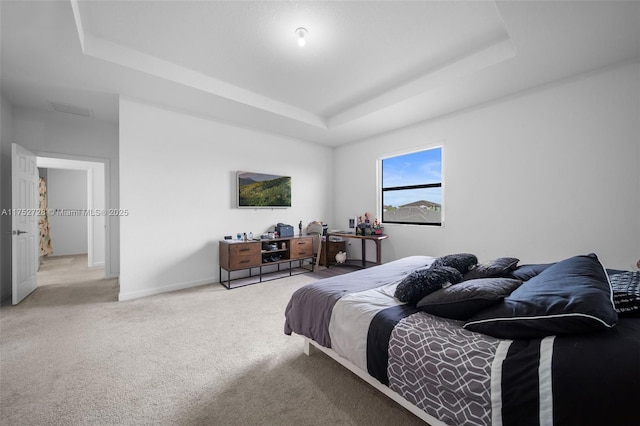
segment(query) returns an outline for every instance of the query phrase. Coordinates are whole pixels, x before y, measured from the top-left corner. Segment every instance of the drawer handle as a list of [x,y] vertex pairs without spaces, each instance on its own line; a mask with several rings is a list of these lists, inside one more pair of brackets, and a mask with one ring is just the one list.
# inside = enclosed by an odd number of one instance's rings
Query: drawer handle
[[241,260],[243,261],[238,262],[242,264],[243,263],[249,263],[249,260]]
[[299,254],[302,255],[306,254],[306,251],[300,251]]
[[250,251],[250,248],[241,248],[239,251],[243,252]]

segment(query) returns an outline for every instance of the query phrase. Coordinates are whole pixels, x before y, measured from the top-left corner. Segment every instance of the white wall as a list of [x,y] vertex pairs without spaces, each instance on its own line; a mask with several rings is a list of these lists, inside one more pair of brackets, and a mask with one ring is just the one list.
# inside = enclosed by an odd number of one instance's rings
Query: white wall
[[[224,236],[244,232],[263,233],[279,222],[295,225],[301,220],[306,224],[313,220],[331,221],[333,169],[331,149],[326,147],[237,127],[155,107],[121,98],[120,106],[120,208],[128,210],[129,215],[121,219],[120,300],[128,299],[208,283],[217,283],[219,279],[218,243]],[[289,175],[292,179],[292,208],[270,210],[236,209],[235,204],[235,173],[239,170]]]
[[[458,252],[474,252],[482,261],[505,255],[521,258],[521,263],[554,261],[581,253],[596,252],[607,267],[631,269],[640,256],[640,147],[640,67],[636,64],[583,76],[486,105],[336,149],[334,168],[336,175],[335,217],[340,219],[367,211],[376,211],[376,161],[378,157],[401,151],[444,144],[444,203],[445,225],[441,227],[386,225],[385,230],[391,237],[383,243],[383,262],[413,254],[440,255]],[[358,166],[353,165],[353,158],[359,158]]]
[[[11,144],[13,140],[12,131],[12,118],[13,114],[11,105],[4,98],[0,96],[0,102],[1,106],[0,113],[0,213],[2,210],[9,211],[11,208]],[[11,292],[11,216],[0,214],[0,301],[10,296]]]
[[[105,171],[108,189],[107,200],[110,208],[117,209],[119,205],[118,126],[107,122],[59,113],[13,107],[13,135],[14,141],[37,155],[42,156],[58,157],[107,163]],[[110,277],[118,276],[120,267],[119,216],[107,216],[109,233],[107,241],[111,261],[110,265],[106,265],[105,276]]]
[[86,254],[88,250],[87,237],[88,232],[87,221],[87,216],[62,214],[62,211],[84,210],[88,208],[87,189],[87,172],[79,170],[48,169],[47,189],[48,193],[48,208],[59,213],[49,215],[50,227],[50,233],[53,249],[52,256],[79,254]]

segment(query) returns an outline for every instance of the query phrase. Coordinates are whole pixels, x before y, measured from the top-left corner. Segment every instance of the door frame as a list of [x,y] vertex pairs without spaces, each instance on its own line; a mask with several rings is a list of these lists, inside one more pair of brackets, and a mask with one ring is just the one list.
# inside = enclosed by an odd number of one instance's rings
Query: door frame
[[[110,159],[106,158],[83,156],[68,154],[63,154],[38,151],[33,152],[37,158],[54,159],[99,163],[103,164],[104,175],[105,209],[108,213],[112,209],[111,205],[111,184],[110,180],[111,176],[110,163]],[[111,243],[111,232],[112,226],[111,222],[115,216],[106,215],[105,220],[105,262],[104,266],[105,274],[105,278],[111,278],[115,276],[112,272]]]

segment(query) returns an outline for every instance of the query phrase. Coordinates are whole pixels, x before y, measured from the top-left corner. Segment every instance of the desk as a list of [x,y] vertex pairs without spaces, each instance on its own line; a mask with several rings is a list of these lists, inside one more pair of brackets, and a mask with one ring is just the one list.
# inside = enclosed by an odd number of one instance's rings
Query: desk
[[[360,239],[362,246],[362,253],[361,268],[367,268],[366,255],[366,243],[368,240],[374,242],[376,246],[376,260],[375,265],[381,265],[381,241],[388,238],[388,235],[357,235],[353,233],[336,233],[328,232],[326,236],[327,244],[332,244],[329,237],[336,237],[356,239]],[[327,259],[327,267],[331,266],[330,265],[330,259]]]

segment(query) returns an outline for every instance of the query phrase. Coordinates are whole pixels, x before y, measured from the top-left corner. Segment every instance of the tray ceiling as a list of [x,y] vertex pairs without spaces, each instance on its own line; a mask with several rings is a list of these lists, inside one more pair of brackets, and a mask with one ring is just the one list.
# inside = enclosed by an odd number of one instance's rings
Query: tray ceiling
[[[117,97],[124,96],[250,127],[335,146],[459,110],[542,84],[625,61],[637,61],[640,54],[639,6],[637,2],[547,2],[437,1],[380,2],[148,1],[80,1],[58,2],[2,2],[2,90],[13,104],[35,107],[35,103],[60,103],[92,110],[96,118],[117,121]],[[294,32],[299,26],[308,29],[307,46],[299,48]]]

